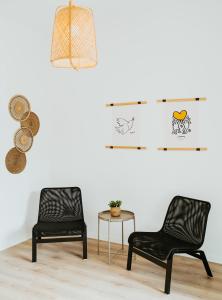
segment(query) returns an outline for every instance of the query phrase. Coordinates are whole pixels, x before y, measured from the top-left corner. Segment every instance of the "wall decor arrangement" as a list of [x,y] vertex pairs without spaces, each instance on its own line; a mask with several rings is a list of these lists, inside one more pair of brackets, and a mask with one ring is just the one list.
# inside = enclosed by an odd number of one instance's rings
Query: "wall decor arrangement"
[[97,57],[96,40],[95,29],[92,10],[88,8],[77,6],[73,4],[73,1],[69,1],[69,4],[66,6],[62,6],[58,7],[55,17],[53,32],[52,44],[51,51],[51,62],[55,67],[66,68],[72,68],[78,70],[82,68],[91,68],[96,66],[97,62]]
[[16,132],[14,136],[14,147],[8,151],[5,160],[6,167],[9,172],[13,174],[18,174],[22,172],[25,168],[26,164],[26,154],[31,148],[33,144],[33,137],[38,133],[40,125],[39,118],[35,113],[31,111],[31,107],[29,102],[26,97],[20,95],[16,95],[10,99],[9,104],[9,111],[12,118],[20,123],[20,128]]
[[134,102],[126,102],[110,103],[105,106],[112,109],[112,122],[111,127],[112,133],[112,145],[107,145],[104,147],[111,149],[128,149],[145,150],[146,147],[140,145],[140,109],[141,105],[147,104],[147,101],[138,101]]
[[158,150],[169,151],[205,151],[208,149],[205,147],[199,147],[198,144],[199,120],[198,116],[199,108],[200,103],[207,100],[206,98],[181,98],[177,99],[165,99],[157,100],[157,103],[163,103],[163,113],[162,113],[164,125],[164,131],[165,141],[163,147],[158,148]]

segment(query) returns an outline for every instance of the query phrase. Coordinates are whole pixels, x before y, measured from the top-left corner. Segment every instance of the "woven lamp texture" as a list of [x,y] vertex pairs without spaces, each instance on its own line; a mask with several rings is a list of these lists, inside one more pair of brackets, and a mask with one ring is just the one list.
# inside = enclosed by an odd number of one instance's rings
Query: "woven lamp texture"
[[80,69],[85,68],[95,67],[97,63],[97,54],[96,43],[95,30],[92,11],[91,9],[87,8],[80,7],[75,5],[70,1],[68,6],[59,7],[56,12],[56,13],[53,31],[53,35],[51,53],[51,60],[52,64],[56,67]]

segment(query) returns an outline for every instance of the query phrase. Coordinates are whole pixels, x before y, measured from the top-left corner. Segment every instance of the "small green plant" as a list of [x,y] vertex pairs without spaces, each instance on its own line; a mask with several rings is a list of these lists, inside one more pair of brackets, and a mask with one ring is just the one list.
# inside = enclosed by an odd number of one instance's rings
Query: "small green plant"
[[115,207],[120,207],[122,203],[122,201],[120,200],[113,201],[113,200],[108,203],[110,204],[108,204],[110,208]]

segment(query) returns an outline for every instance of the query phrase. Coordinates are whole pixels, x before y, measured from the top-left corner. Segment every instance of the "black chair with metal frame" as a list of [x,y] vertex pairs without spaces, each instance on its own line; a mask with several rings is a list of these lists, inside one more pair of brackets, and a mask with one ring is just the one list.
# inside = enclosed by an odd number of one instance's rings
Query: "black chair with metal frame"
[[175,196],[170,204],[161,230],[157,232],[135,232],[130,235],[128,240],[129,244],[127,266],[127,270],[131,270],[132,258],[132,252],[166,269],[165,286],[165,293],[169,294],[170,292],[173,255],[177,253],[185,253],[202,260],[204,266],[207,274],[209,277],[213,277],[212,273],[205,255],[204,251],[199,250],[204,241],[208,216],[211,206],[209,202],[203,201],[181,196]]
[[32,262],[36,262],[37,258],[37,244],[40,243],[67,242],[74,241],[83,241],[83,259],[87,259],[87,228],[84,220],[82,200],[81,191],[79,187],[63,187],[61,188],[45,188],[41,190],[39,207],[38,222],[33,228],[32,233]]

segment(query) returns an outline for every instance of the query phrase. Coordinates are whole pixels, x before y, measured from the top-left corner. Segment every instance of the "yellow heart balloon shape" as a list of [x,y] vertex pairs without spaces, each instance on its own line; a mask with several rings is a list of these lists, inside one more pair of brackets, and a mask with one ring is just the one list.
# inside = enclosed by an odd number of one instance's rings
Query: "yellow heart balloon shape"
[[176,119],[181,121],[185,119],[187,115],[187,111],[186,110],[182,110],[181,112],[176,111],[173,113],[173,117]]

